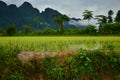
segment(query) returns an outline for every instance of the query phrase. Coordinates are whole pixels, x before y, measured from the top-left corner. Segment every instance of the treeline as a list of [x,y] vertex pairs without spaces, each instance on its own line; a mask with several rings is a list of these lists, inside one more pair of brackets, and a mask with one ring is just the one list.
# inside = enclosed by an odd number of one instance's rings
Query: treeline
[[58,30],[53,29],[49,27],[47,27],[47,28],[43,30],[39,30],[33,31],[31,30],[31,26],[27,25],[26,24],[23,28],[23,30],[17,30],[16,26],[12,24],[7,27],[6,29],[2,30],[0,30],[0,36],[50,36],[54,35],[52,36],[67,35],[77,35],[75,36],[79,35],[83,35],[86,36],[84,35],[88,36],[87,35],[91,36],[104,35],[120,35],[120,22],[115,22],[117,23],[106,23],[101,25],[103,26],[99,29],[96,29],[96,26],[92,25],[89,25],[84,29],[77,28],[67,29],[62,32],[61,32]]
[[89,23],[89,22],[92,18],[93,19],[97,20],[97,23],[95,23],[99,25],[98,28],[98,34],[101,35],[113,35],[120,34],[120,11],[119,9],[114,19],[113,17],[112,17],[114,13],[113,10],[109,10],[108,13],[108,15],[107,16],[103,15],[99,15],[93,16],[93,11],[85,10],[83,13],[83,20],[88,20],[88,25]]
[[61,32],[61,31],[53,29],[49,27],[45,27],[47,28],[43,30],[37,30],[33,31],[31,30],[31,26],[27,25],[26,24],[23,28],[23,30],[17,30],[16,26],[13,24],[9,25],[6,29],[2,30],[0,30],[0,35],[3,36],[53,36],[51,35],[55,36],[58,35],[56,36],[63,35],[97,35],[97,29],[96,31],[95,26],[91,25],[89,25],[85,28],[87,29],[73,28],[67,29]]
[[[52,36],[61,35],[91,35],[95,36],[100,35],[120,35],[120,11],[119,9],[116,15],[115,19],[113,19],[112,15],[115,13],[111,10],[108,11],[108,16],[102,15],[97,15],[93,17],[93,11],[85,10],[83,13],[83,20],[88,20],[88,25],[87,25],[85,29],[75,28],[64,29],[64,22],[69,20],[68,16],[64,15],[60,16],[61,15],[53,15],[54,17],[54,21],[58,24],[58,28],[60,29],[57,30],[53,29],[50,27],[46,27],[46,29],[42,29],[33,31],[31,26],[29,25],[24,25],[22,30],[17,30],[17,29],[16,25],[12,24],[8,25],[6,29],[0,29],[0,36],[47,36],[51,35],[49,36],[54,35]],[[96,27],[98,26],[93,25],[92,26],[89,22],[92,18],[93,19],[97,20],[97,24],[99,25],[97,29]]]

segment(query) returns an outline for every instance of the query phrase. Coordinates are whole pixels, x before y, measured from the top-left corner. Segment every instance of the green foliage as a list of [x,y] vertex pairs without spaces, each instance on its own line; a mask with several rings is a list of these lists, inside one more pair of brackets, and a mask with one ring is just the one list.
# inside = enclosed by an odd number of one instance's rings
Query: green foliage
[[16,27],[16,25],[12,24],[10,26],[9,24],[6,30],[6,34],[9,36],[11,36],[15,34],[17,30]]
[[92,35],[97,36],[99,32],[99,35],[120,35],[120,30],[119,28],[120,24],[119,22],[113,23],[107,23],[107,19],[106,16],[101,15],[97,15],[96,18],[98,21],[99,26],[99,30],[97,32],[96,27],[97,26],[91,25],[87,25],[85,29],[76,28],[66,29],[63,31],[53,29],[50,27],[49,26],[47,27],[43,30],[39,30],[33,31],[31,30],[31,26],[27,25],[24,25],[24,29],[21,31],[17,31],[16,26],[14,25],[9,25],[6,30],[2,29],[1,31],[0,29],[0,36],[63,36],[68,35],[68,36],[72,35],[76,36],[80,35],[79,36],[83,35],[86,36],[84,35],[88,36]]
[[[48,75],[46,76],[48,79],[52,79],[53,78],[54,79],[56,74],[56,77],[60,75],[57,72],[59,72],[59,70],[55,68],[57,67],[57,58],[55,57],[54,58],[48,57],[47,55],[43,60],[40,67],[41,67],[42,71],[44,73],[44,75]],[[61,74],[60,74],[61,75]]]
[[94,11],[85,10],[83,13],[83,18],[84,16],[83,20],[88,20],[88,25],[89,23],[89,21],[92,17],[93,19],[93,13],[92,12]]
[[112,15],[115,13],[111,10],[109,10],[108,13],[108,23],[112,23],[113,22]]
[[92,35],[96,35],[96,31],[97,32],[94,25],[88,25],[85,30],[85,33],[88,34]]
[[27,25],[24,25],[23,27],[24,33],[29,33],[30,31],[31,26]]
[[84,34],[84,32],[83,34],[84,30],[82,30],[79,28],[74,28],[72,29],[68,29],[64,31],[64,35],[79,35]]
[[95,18],[98,22],[97,24],[99,24],[99,33],[101,33],[102,32],[101,27],[102,29],[102,24],[108,23],[107,22],[107,17],[103,15],[96,15]]
[[110,35],[115,34],[120,34],[120,23],[105,23],[107,24],[103,24],[101,29],[102,33],[102,34],[106,34]]
[[112,17],[110,16],[108,16],[108,23],[112,23],[113,21]]
[[[116,75],[120,74],[120,67],[119,69],[120,63],[120,54],[117,54],[115,51],[114,53],[110,52],[109,54],[106,54],[106,52],[99,50],[95,50],[89,51],[91,50],[85,50],[81,49],[77,52],[79,53],[75,55],[72,54],[64,58],[63,58],[61,62],[59,62],[59,59],[61,59],[59,56],[51,57],[48,56],[44,57],[42,61],[38,64],[37,65],[36,60],[32,59],[30,64],[22,64],[17,57],[17,53],[18,54],[14,48],[9,49],[2,46],[0,46],[0,79],[3,80],[18,80],[35,79],[39,79],[37,76],[42,74],[43,75],[43,79],[50,80],[71,80],[69,79],[76,80],[82,80],[86,79],[95,80],[100,80],[102,79],[101,74],[105,74],[110,75],[112,74],[113,76]],[[36,75],[36,77],[32,78],[32,75]],[[111,45],[107,47],[111,49]]]
[[94,16],[97,18],[94,19],[97,19],[98,23],[98,24],[102,24],[107,22],[107,17],[103,15],[98,15]]
[[25,80],[24,75],[22,69],[22,64],[21,66],[22,62],[21,64],[20,60],[18,60],[16,54],[17,56],[17,52],[14,52],[17,50],[13,49],[8,49],[2,46],[0,46],[0,72],[1,70],[0,75],[0,79],[3,80]]
[[64,32],[63,22],[66,21],[70,20],[69,19],[69,17],[65,15],[59,16],[61,15],[55,15],[57,14],[53,15],[54,17],[54,21],[58,24],[59,30],[61,34]]
[[0,28],[0,36],[4,36],[6,32],[5,31],[5,30]]
[[57,31],[49,27],[45,27],[47,28],[42,32],[42,35],[56,35],[57,33]]
[[115,22],[120,22],[120,11],[119,9],[115,18]]

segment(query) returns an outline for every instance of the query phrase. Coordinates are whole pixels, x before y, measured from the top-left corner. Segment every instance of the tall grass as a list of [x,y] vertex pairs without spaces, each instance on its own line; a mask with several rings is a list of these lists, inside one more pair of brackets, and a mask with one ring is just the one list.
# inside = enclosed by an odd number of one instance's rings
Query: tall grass
[[115,50],[120,50],[120,37],[113,37],[111,36],[107,37],[103,36],[105,37],[0,37],[0,45],[3,46],[7,48],[17,48],[23,51],[36,51],[47,52],[45,51],[52,52],[56,52],[68,50],[79,50],[81,48],[89,50],[100,49],[108,49],[110,47],[114,47]]

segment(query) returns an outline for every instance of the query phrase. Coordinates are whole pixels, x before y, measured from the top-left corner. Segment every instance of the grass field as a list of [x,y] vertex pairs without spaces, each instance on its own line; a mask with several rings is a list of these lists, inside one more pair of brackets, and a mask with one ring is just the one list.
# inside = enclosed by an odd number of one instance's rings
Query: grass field
[[68,50],[76,50],[81,48],[89,50],[90,48],[90,50],[95,49],[109,49],[107,48],[111,49],[114,48],[116,50],[120,50],[120,37],[107,36],[106,38],[106,36],[102,37],[93,37],[89,36],[85,37],[41,37],[35,36],[37,37],[0,37],[0,46],[3,46],[7,48],[17,48],[23,51],[38,51],[45,52],[47,51],[52,52],[56,52]]

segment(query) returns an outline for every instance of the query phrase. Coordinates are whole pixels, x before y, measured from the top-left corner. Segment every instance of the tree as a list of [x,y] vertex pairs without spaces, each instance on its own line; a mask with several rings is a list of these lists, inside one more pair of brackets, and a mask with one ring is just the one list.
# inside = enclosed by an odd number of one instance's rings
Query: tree
[[100,25],[104,23],[107,23],[107,17],[103,15],[96,15],[95,18],[98,22],[97,24],[101,24]]
[[25,33],[29,33],[30,32],[30,28],[32,28],[28,25],[24,25],[23,28]]
[[113,22],[112,15],[115,13],[111,10],[109,10],[108,13],[108,23],[112,23]]
[[111,35],[116,34],[120,34],[120,23],[118,22],[114,23],[107,23],[102,25],[102,34],[109,34],[107,35],[113,34]]
[[101,34],[102,30],[102,25],[106,23],[107,23],[107,17],[103,15],[96,15],[95,18],[98,22],[97,24],[99,24],[99,31]]
[[120,10],[118,10],[118,11],[115,18],[115,22],[120,22]]
[[0,36],[4,36],[5,34],[5,30],[1,28],[0,29]]
[[93,19],[93,13],[92,12],[94,11],[85,10],[83,13],[83,18],[84,16],[83,20],[88,20],[88,25],[89,23],[89,22],[91,19],[92,17]]
[[97,32],[94,25],[88,25],[85,30],[86,33],[92,35],[96,35],[96,31]]
[[44,35],[57,35],[56,32],[57,31],[47,26],[46,27],[46,28],[43,32]]
[[6,30],[7,35],[11,36],[15,34],[17,30],[16,27],[16,25],[12,24],[10,26],[9,24]]
[[59,32],[63,33],[62,32],[64,31],[63,24],[64,21],[68,21],[69,19],[69,17],[65,15],[60,15],[55,14],[53,15],[54,17],[54,21],[58,24],[59,30]]

